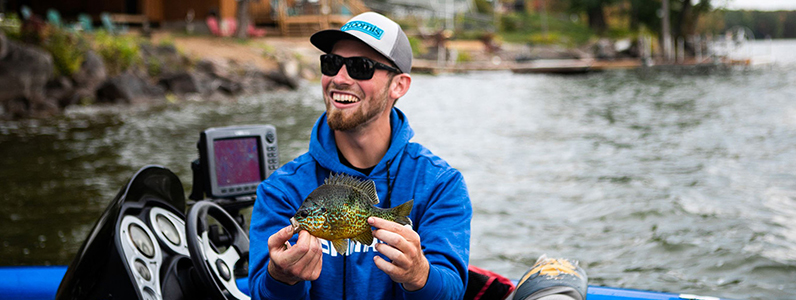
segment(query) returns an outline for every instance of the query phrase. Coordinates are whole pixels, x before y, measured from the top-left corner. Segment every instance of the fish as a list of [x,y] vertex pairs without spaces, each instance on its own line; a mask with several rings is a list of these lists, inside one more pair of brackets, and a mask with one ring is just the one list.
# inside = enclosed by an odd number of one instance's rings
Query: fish
[[367,219],[372,216],[395,222],[405,226],[413,224],[408,216],[413,208],[413,199],[396,207],[384,209],[375,206],[379,201],[375,184],[372,180],[362,180],[346,174],[332,174],[324,183],[310,193],[290,221],[295,233],[301,230],[307,230],[311,235],[330,241],[337,252],[346,255],[348,248],[348,239],[352,240],[364,245],[371,245],[373,241],[371,226],[367,223]]

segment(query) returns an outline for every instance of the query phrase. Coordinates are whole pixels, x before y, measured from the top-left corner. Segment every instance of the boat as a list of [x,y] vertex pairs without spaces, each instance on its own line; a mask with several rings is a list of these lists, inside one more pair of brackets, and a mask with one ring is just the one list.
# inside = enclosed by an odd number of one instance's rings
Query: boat
[[[0,292],[5,300],[51,300],[55,298],[59,284],[67,270],[67,266],[22,266],[18,267],[0,267]],[[660,292],[601,286],[589,285],[587,293],[587,300],[628,300],[633,299],[656,300],[720,300],[720,298],[704,296]],[[248,278],[237,279],[238,288],[245,294],[249,295]]]
[[[246,127],[212,128],[203,132],[198,143],[200,158],[193,163],[194,183],[191,195],[186,199],[182,184],[177,176],[166,167],[155,165],[145,166],[135,173],[121,189],[95,224],[69,266],[12,266],[0,267],[0,295],[6,300],[25,299],[212,299],[249,299],[246,259],[249,251],[249,240],[236,217],[240,209],[252,204],[254,191],[252,184],[256,185],[275,169],[276,145],[275,129],[271,126],[244,126]],[[716,300],[720,298],[600,286],[587,286],[585,280],[579,283],[578,292],[586,289],[586,298],[593,300],[652,299],[673,299]],[[217,159],[224,156],[255,158],[251,162],[260,167],[260,177],[235,178],[230,186],[219,180],[230,176],[221,172],[230,168],[214,165],[208,157],[215,157],[217,161],[242,161]],[[245,155],[229,150],[251,151]],[[521,289],[527,275],[517,284]]]

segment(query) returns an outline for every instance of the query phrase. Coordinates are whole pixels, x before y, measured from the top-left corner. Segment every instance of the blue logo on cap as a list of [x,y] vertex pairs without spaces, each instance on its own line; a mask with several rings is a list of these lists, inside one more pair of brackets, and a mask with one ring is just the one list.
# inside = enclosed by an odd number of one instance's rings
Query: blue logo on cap
[[343,31],[355,30],[363,32],[379,40],[380,40],[382,35],[384,31],[380,28],[374,25],[367,22],[361,21],[351,21],[342,26],[340,30]]

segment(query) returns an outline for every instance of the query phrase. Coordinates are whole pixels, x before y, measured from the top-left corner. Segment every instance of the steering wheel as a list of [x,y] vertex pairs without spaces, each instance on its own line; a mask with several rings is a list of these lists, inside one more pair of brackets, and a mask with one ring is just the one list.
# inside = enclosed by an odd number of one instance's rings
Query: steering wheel
[[[218,205],[209,201],[198,201],[189,210],[187,218],[186,233],[186,238],[191,259],[200,278],[204,285],[208,287],[208,291],[213,299],[226,300],[248,300],[251,298],[239,290],[233,273],[234,267],[242,260],[248,260],[249,248],[249,240],[246,234],[234,219],[222,208]],[[231,245],[222,253],[218,253],[215,247],[210,242],[208,235],[208,227],[206,221],[208,214],[215,219],[230,235]]]

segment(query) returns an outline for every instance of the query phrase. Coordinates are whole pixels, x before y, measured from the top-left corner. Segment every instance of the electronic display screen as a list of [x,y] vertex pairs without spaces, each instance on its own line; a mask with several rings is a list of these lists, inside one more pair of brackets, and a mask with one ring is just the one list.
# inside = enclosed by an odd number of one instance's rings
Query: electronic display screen
[[217,186],[222,187],[263,181],[260,173],[261,165],[257,137],[215,140],[213,142],[214,150],[215,170],[217,178]]

